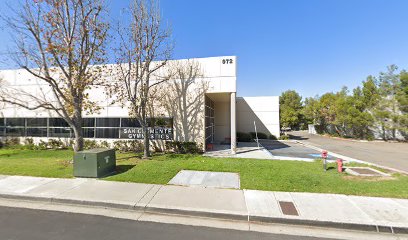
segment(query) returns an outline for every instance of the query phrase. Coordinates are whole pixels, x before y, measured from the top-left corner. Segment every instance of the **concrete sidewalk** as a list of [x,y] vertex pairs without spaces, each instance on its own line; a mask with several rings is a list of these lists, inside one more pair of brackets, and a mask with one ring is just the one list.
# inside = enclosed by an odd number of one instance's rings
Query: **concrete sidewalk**
[[408,200],[383,198],[351,196],[332,194],[273,192],[250,190],[240,190],[194,187],[115,182],[92,179],[62,179],[16,176],[0,176],[0,197],[4,198],[46,201],[52,203],[63,203],[109,207],[113,208],[132,209],[139,211],[226,219],[259,222],[294,224],[384,232],[408,234]]

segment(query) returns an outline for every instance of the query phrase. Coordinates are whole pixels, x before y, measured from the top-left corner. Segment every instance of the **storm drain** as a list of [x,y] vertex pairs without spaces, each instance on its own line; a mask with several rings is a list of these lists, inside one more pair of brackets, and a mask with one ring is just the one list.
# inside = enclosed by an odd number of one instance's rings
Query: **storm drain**
[[283,214],[286,215],[299,216],[298,212],[293,202],[281,201],[279,201],[279,204]]
[[386,176],[390,176],[389,174],[382,172],[372,168],[366,167],[348,167],[344,170],[348,173],[352,175],[359,176],[371,176],[375,177],[375,176],[379,177]]

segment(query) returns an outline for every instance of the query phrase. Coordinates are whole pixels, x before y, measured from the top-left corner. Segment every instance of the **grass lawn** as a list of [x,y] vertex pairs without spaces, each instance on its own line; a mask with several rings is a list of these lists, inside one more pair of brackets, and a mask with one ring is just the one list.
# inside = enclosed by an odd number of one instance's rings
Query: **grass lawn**
[[[274,191],[336,193],[354,195],[377,196],[387,197],[408,198],[408,176],[395,174],[392,179],[370,178],[358,178],[339,173],[333,168],[326,172],[322,170],[321,162],[279,161],[244,159],[210,158],[197,155],[181,155],[171,154],[154,156],[152,160],[142,160],[134,154],[125,154],[117,153],[117,174],[106,178],[104,180],[165,184],[182,169],[191,170],[234,172],[240,173],[242,189],[253,189]],[[0,174],[13,175],[23,175],[68,178],[72,177],[72,151],[66,150],[45,150],[41,151],[12,149],[0,149]]]

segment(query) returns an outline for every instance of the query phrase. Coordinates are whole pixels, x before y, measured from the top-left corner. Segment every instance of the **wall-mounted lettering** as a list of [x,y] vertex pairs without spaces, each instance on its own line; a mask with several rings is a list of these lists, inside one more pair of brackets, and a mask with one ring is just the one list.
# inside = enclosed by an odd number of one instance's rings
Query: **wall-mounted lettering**
[[222,64],[232,64],[233,63],[233,59],[223,59],[222,62]]

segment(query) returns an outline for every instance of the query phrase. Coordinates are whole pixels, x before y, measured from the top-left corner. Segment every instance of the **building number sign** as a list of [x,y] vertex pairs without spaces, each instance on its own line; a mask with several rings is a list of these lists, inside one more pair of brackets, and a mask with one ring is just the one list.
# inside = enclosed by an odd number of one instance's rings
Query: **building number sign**
[[223,59],[222,62],[222,64],[232,64],[233,63],[233,59]]

